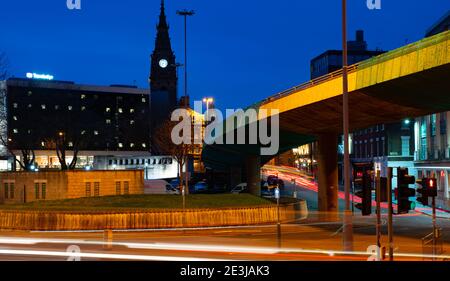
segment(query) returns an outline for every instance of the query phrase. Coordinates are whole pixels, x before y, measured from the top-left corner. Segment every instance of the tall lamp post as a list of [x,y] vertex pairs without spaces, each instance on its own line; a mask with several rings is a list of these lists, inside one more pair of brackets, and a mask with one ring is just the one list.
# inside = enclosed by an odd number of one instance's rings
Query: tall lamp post
[[348,74],[347,69],[348,65],[347,46],[347,0],[342,0],[342,33],[343,55],[343,125],[344,147],[344,158],[343,162],[344,170],[344,181],[345,203],[345,208],[343,222],[343,245],[345,251],[353,251],[353,240],[352,217],[350,206],[350,168],[349,145],[349,115],[348,92]]
[[[184,106],[187,111],[189,105],[187,97],[188,97],[188,93],[187,88],[188,90],[187,61],[187,18],[188,16],[192,16],[196,13],[192,10],[189,11],[185,9],[183,10],[177,10],[177,14],[184,17],[184,29],[185,39],[184,48],[185,56],[184,69],[185,73],[184,78],[185,78],[184,89]],[[183,191],[183,201],[184,203],[184,198],[185,190],[186,186],[188,189],[188,162],[189,156],[186,156],[185,171],[185,183]]]

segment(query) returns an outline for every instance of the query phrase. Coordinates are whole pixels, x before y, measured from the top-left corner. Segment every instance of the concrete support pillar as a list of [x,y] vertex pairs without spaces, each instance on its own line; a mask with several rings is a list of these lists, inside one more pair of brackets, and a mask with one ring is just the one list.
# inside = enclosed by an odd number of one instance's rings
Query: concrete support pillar
[[338,134],[325,134],[319,136],[318,141],[318,206],[320,212],[329,212],[326,217],[338,217],[338,188],[339,190],[338,181],[338,158],[337,154],[338,140]]
[[246,168],[247,186],[249,190],[249,193],[255,195],[260,196],[261,192],[260,181],[261,183],[260,162],[260,158],[259,156],[255,156],[251,155],[253,156],[247,156],[246,161]]

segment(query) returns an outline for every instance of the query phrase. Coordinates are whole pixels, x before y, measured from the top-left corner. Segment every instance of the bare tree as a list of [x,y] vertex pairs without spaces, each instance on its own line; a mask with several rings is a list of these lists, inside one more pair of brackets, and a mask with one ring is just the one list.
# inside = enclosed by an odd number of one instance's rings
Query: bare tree
[[[154,138],[154,150],[159,154],[169,155],[175,158],[178,164],[178,169],[179,183],[180,191],[182,190],[183,178],[182,171],[184,166],[188,159],[189,154],[191,150],[191,144],[175,144],[171,138],[171,133],[177,122],[167,120],[160,125],[155,131]],[[187,195],[189,192],[188,188],[187,187],[185,191]]]

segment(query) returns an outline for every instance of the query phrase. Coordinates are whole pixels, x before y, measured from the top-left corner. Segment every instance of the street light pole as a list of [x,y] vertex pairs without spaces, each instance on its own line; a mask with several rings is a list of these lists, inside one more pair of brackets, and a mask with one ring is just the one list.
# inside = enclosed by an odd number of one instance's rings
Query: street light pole
[[353,239],[352,218],[352,214],[350,208],[350,168],[349,145],[349,116],[348,93],[348,77],[347,68],[348,64],[347,49],[347,0],[342,0],[342,28],[343,60],[343,118],[344,152],[344,158],[343,162],[344,170],[344,182],[345,202],[345,206],[343,228],[343,244],[345,251],[353,251]]
[[[185,81],[184,86],[184,106],[186,110],[187,110],[189,106],[187,96],[188,98],[188,86],[187,65],[187,18],[188,16],[192,16],[196,13],[192,10],[189,11],[185,9],[183,10],[179,11],[178,9],[177,14],[184,17],[184,33],[185,37],[184,48],[185,55],[184,70],[185,74],[184,77]],[[185,184],[183,190],[183,205],[185,205],[185,189],[188,188],[188,161],[189,157],[187,154],[186,158],[185,169]]]

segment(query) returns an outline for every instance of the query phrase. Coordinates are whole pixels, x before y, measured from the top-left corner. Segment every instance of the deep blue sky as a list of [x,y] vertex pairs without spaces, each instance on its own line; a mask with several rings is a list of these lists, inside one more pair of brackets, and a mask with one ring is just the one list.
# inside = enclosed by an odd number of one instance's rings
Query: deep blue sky
[[[196,15],[189,20],[190,95],[197,99],[206,96],[215,96],[219,108],[243,107],[277,92],[309,80],[309,60],[327,49],[341,49],[341,0],[166,0],[166,11],[171,29],[172,44],[179,62],[183,62],[183,19],[176,15],[176,10],[186,8],[196,10]],[[53,74],[57,80],[67,80],[88,84],[135,84],[146,89],[150,63],[149,57],[153,49],[160,4],[160,0],[82,0],[82,11],[73,11],[66,9],[66,0],[2,0],[0,12],[0,25],[2,29],[0,40],[0,50],[7,53],[10,65],[9,74],[21,78],[29,71]],[[382,0],[382,9],[377,11],[367,10],[366,0],[349,0],[349,39],[353,39],[355,29],[364,29],[369,48],[393,49],[422,38],[426,30],[450,8],[450,1],[440,0]]]

